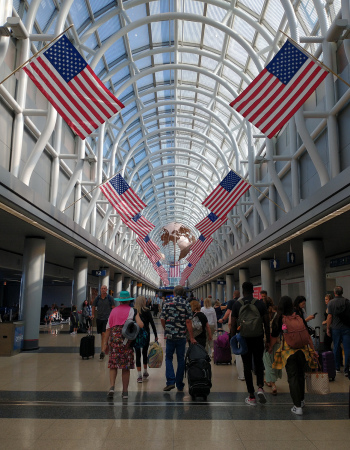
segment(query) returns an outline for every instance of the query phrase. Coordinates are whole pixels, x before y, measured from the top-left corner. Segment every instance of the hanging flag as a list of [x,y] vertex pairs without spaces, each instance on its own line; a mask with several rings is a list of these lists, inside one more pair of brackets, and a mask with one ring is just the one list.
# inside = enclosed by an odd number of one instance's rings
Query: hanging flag
[[210,236],[225,223],[227,219],[226,217],[222,218],[220,218],[215,214],[212,211],[210,214],[197,224],[195,226],[201,233],[202,234],[206,237]]
[[30,65],[25,66],[24,70],[37,87],[77,135],[83,140],[108,119],[125,107],[104,85],[99,79],[91,68],[65,35],[64,35],[31,61]]
[[327,75],[328,71],[306,54],[288,39],[281,49],[266,67],[253,81],[230,105],[268,137],[272,138],[297,111],[310,96]]
[[198,239],[195,243],[191,248],[192,253],[190,257],[186,259],[188,262],[192,264],[196,264],[204,253],[208,247],[213,241],[214,240],[210,237],[205,237],[201,234]]
[[144,252],[149,258],[153,255],[157,255],[159,250],[159,247],[150,239],[148,235],[143,238],[139,237],[136,240],[139,245],[140,245]]
[[202,203],[206,207],[216,215],[222,219],[226,218],[227,213],[235,206],[241,196],[250,188],[250,184],[248,183],[237,174],[231,170],[215,189],[212,192]]
[[155,226],[143,216],[139,213],[127,221],[122,215],[121,217],[122,221],[139,236],[143,238],[151,232]]
[[127,183],[121,175],[118,174],[100,186],[100,189],[103,193],[109,202],[121,216],[123,221],[125,222],[131,219],[138,214],[141,210],[147,206],[139,197]]
[[169,277],[172,278],[176,278],[181,276],[180,264],[172,263],[171,263],[169,267]]
[[195,265],[192,265],[190,262],[186,267],[182,273],[180,283],[182,285],[186,284],[185,283],[185,282],[191,274],[195,267]]

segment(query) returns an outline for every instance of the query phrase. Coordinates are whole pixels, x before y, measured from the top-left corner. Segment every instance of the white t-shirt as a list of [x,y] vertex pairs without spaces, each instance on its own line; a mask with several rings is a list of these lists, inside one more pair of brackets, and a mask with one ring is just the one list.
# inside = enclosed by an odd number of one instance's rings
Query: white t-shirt
[[209,325],[217,325],[217,318],[216,313],[213,307],[208,308],[204,307],[202,307],[201,310],[206,316],[208,320]]

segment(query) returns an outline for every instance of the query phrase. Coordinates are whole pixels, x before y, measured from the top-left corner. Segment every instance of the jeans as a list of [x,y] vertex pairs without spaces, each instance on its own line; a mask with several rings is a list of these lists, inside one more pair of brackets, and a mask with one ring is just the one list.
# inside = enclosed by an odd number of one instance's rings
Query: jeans
[[340,370],[339,360],[338,356],[340,351],[340,344],[343,343],[344,352],[345,358],[345,371],[348,372],[349,370],[350,343],[350,328],[343,328],[341,329],[332,329],[333,347],[333,351],[336,362],[336,370]]
[[[178,389],[184,389],[183,377],[184,379],[185,361],[185,354],[186,338],[181,338],[179,339],[166,339],[166,354],[165,358],[166,366],[166,382],[167,386],[176,384]],[[176,352],[177,358],[177,366],[176,377],[175,374],[173,364],[173,358],[174,352]]]
[[292,399],[295,406],[299,408],[301,407],[301,401],[304,400],[305,390],[305,375],[306,361],[304,353],[300,350],[291,355],[287,360],[286,369],[288,380],[289,388]]
[[244,374],[248,392],[252,397],[254,394],[254,389],[252,373],[252,358],[254,358],[254,362],[257,379],[257,386],[263,388],[264,384],[264,369],[263,358],[264,346],[263,335],[258,337],[253,337],[245,338],[247,344],[248,352],[244,355],[242,357],[244,368]]

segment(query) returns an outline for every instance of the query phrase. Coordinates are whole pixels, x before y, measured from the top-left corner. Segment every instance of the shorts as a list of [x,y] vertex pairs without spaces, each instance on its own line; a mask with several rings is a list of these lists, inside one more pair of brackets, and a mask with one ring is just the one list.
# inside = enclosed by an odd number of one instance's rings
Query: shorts
[[109,320],[106,320],[96,319],[97,334],[100,334],[106,332],[106,328],[107,322]]

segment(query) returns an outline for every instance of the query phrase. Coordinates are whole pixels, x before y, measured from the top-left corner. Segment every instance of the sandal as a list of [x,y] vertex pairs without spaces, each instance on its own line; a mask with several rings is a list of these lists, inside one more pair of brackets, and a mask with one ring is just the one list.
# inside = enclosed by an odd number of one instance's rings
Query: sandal
[[264,384],[269,387],[272,387],[272,383],[270,382],[266,382],[264,379]]
[[276,396],[277,394],[277,388],[274,384],[274,386],[272,386],[272,395]]

